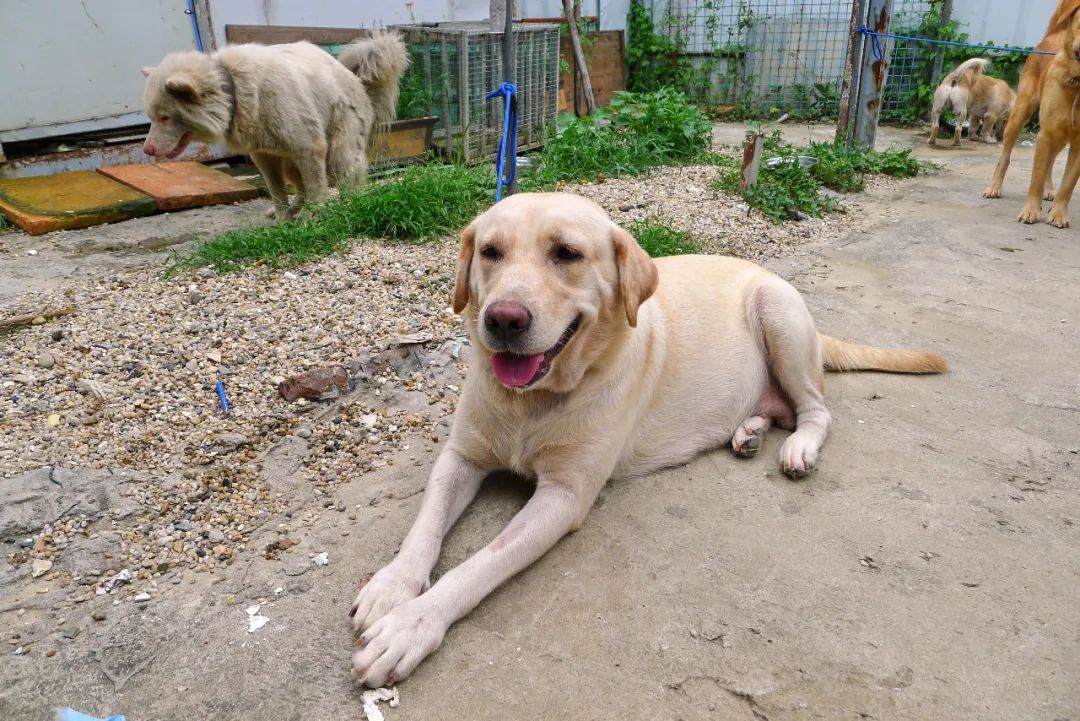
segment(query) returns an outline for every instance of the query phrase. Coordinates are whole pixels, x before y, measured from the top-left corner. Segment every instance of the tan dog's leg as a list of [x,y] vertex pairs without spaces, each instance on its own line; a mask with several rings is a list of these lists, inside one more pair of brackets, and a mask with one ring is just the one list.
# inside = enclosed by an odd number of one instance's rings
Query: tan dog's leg
[[1044,130],[1040,131],[1036,141],[1036,147],[1030,184],[1026,202],[1017,221],[1028,224],[1038,223],[1041,212],[1042,201],[1052,164],[1064,146],[1064,140],[1053,138]]
[[[1023,77],[1014,108],[1007,122],[1004,134],[1001,153],[990,184],[983,193],[983,198],[1000,198],[1004,178],[1009,167],[1012,152],[1019,136],[1039,104],[1040,97],[1037,90],[1025,88],[1025,81],[1028,79]],[[1032,80],[1031,85],[1036,84]],[[1050,186],[1052,194],[1052,182]]]
[[1070,145],[1066,168],[1055,199],[1049,211],[1047,222],[1059,228],[1069,227],[1068,206],[1080,175],[1080,152],[1075,145]]
[[288,212],[289,200],[285,185],[285,177],[282,158],[272,155],[252,152],[251,156],[253,161],[265,180],[268,191],[274,203],[274,214],[278,221],[286,219]]
[[793,477],[800,478],[812,471],[819,451],[827,436],[831,419],[823,399],[824,375],[822,353],[813,321],[800,294],[786,282],[777,277],[765,281],[752,292],[753,311],[762,330],[769,355],[770,371],[791,404],[796,418],[796,430],[784,442],[780,454],[782,471]]
[[939,132],[939,124],[941,112],[947,99],[948,93],[939,87],[935,94],[934,100],[931,113],[931,129],[928,141],[928,145],[935,145]]
[[465,615],[493,590],[546,553],[564,535],[579,527],[611,470],[588,469],[588,462],[577,462],[573,471],[540,472],[536,491],[525,506],[490,544],[446,574],[424,594],[396,606],[366,630],[357,641],[358,648],[353,657],[353,675],[370,687],[390,685],[406,677],[421,661],[438,647],[450,625]]
[[958,107],[954,107],[955,113],[955,129],[954,138],[952,146],[961,146],[961,138],[963,129],[963,125],[967,117],[967,109],[965,104]]
[[475,496],[487,472],[464,459],[448,446],[438,457],[428,481],[420,510],[396,557],[369,580],[359,592],[349,612],[356,630],[360,631],[366,629],[396,606],[417,597],[428,587],[430,573],[436,562],[441,549],[443,538]]
[[993,113],[987,113],[982,120],[982,140],[989,144],[996,144],[997,140],[994,136],[995,129],[998,119]]

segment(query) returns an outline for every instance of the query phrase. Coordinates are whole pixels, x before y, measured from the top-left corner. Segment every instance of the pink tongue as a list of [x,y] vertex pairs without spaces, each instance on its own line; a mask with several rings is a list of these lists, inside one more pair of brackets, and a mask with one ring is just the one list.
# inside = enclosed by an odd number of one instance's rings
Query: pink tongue
[[544,358],[543,353],[526,356],[503,352],[493,353],[492,360],[492,368],[499,381],[506,385],[516,387],[527,385],[536,374]]

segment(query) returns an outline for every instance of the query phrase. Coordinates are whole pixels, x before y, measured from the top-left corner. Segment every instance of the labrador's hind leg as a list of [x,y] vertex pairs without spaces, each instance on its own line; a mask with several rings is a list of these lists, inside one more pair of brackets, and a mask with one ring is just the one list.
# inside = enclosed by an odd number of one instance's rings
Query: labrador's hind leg
[[813,321],[799,293],[785,281],[775,277],[767,280],[753,291],[750,300],[752,311],[762,332],[769,359],[770,372],[789,402],[795,417],[795,430],[785,441],[780,451],[781,468],[787,474],[795,478],[803,477],[813,470],[819,451],[827,436],[831,419],[823,399],[824,374],[822,352]]

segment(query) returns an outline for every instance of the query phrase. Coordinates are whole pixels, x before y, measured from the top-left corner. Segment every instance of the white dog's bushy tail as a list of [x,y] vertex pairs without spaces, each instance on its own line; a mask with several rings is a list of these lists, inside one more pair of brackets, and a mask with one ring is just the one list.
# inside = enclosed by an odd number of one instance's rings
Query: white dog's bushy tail
[[399,90],[399,81],[409,66],[410,58],[404,40],[398,32],[373,29],[369,37],[352,42],[339,54],[339,61],[364,83],[374,108],[376,124],[380,125],[394,119]]
[[991,60],[983,58],[972,58],[965,61],[955,68],[950,75],[954,83],[962,76],[966,73],[970,73],[972,77],[983,74],[986,69],[991,65]]
[[947,370],[948,362],[941,356],[933,352],[886,349],[850,343],[819,333],[818,336],[824,352],[824,365],[826,370],[837,371],[872,370],[889,372],[922,374],[941,373]]

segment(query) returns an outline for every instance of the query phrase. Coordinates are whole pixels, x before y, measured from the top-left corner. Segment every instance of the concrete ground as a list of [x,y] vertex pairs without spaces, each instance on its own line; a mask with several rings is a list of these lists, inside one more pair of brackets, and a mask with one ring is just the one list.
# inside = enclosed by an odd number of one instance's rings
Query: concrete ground
[[[607,488],[584,527],[454,625],[441,648],[401,685],[401,707],[385,711],[388,719],[873,719],[1080,721],[1080,374],[1076,368],[1080,231],[1015,223],[1030,169],[1031,147],[1017,149],[1004,200],[982,200],[998,149],[973,143],[960,148],[918,149],[918,155],[948,164],[948,171],[874,192],[866,208],[875,223],[833,247],[819,247],[769,264],[803,291],[821,331],[862,342],[940,350],[953,367],[946,376],[829,375],[826,392],[835,422],[816,474],[796,483],[779,474],[776,457],[784,433],[772,432],[761,455],[747,462],[719,449],[687,465]],[[296,575],[280,561],[250,560],[213,584],[204,575],[142,610],[131,603],[109,608],[107,622],[79,621],[81,632],[54,657],[6,655],[0,693],[0,719],[47,719],[56,706],[71,705],[102,716],[123,712],[129,720],[361,719],[359,693],[348,678],[351,637],[346,617],[357,579],[388,562],[417,510],[428,466],[404,462],[355,481],[339,495],[350,505],[384,497],[347,538],[328,524],[308,542],[330,551],[330,565]],[[523,503],[528,490],[515,482],[495,481],[475,502],[449,540],[438,569],[443,572],[489,541]],[[269,625],[249,635],[244,607],[261,599]],[[912,131],[888,131],[881,141],[913,145],[920,140]],[[0,615],[6,629],[22,622],[10,612]]]

